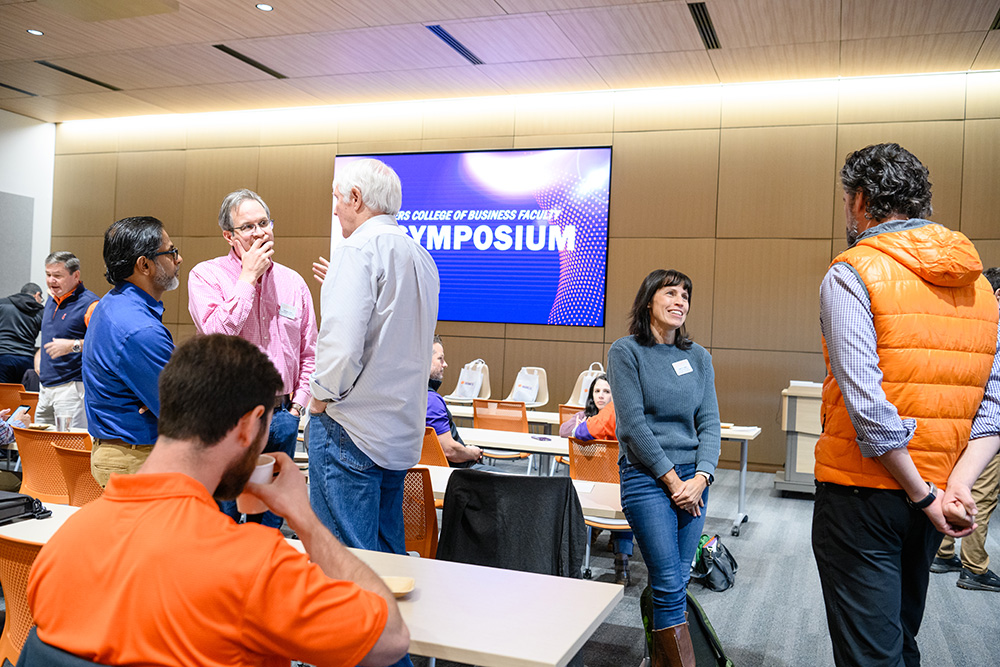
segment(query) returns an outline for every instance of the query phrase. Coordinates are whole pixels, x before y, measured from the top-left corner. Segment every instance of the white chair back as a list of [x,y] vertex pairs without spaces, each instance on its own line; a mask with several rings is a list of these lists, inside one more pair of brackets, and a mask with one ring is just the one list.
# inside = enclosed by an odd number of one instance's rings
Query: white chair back
[[[532,409],[540,407],[549,402],[549,391],[547,381],[547,373],[545,369],[540,367],[522,367],[518,375],[525,374],[537,376],[538,380],[538,389],[534,401],[524,401],[527,409]],[[521,399],[515,397],[518,383],[516,379],[505,401],[516,401]]]
[[[449,403],[471,405],[473,398],[486,399],[491,398],[491,392],[489,368],[485,361],[481,359],[475,359],[464,366],[454,390],[443,398]],[[478,375],[479,389],[476,395],[468,395],[468,391],[461,391],[464,382],[476,380]]]
[[593,362],[588,369],[580,373],[577,379],[571,394],[565,405],[581,407],[585,407],[587,395],[594,379],[605,372],[602,362]]

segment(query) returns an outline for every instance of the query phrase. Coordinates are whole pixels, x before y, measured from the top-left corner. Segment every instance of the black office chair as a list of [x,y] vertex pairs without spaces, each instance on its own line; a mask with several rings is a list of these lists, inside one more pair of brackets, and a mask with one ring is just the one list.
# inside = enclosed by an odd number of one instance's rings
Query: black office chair
[[461,468],[451,474],[445,496],[441,532],[437,554],[437,559],[580,579],[586,544],[586,528],[579,499],[570,479],[566,477],[541,477],[497,474]]

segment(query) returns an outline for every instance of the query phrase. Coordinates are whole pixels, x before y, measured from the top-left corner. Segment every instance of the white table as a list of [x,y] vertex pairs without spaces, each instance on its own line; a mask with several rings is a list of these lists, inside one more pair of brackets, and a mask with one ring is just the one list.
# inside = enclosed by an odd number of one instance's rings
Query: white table
[[[415,590],[400,601],[400,608],[411,635],[410,651],[415,654],[490,667],[562,667],[576,654],[623,596],[623,588],[616,585],[351,549],[378,574],[411,577],[417,582]],[[0,534],[44,545],[78,507],[46,503],[53,516],[42,520],[32,519],[0,527]],[[290,544],[302,551],[301,542],[289,540]]]
[[[557,455],[562,456],[569,456],[569,446],[568,439],[555,436],[546,436],[486,429],[460,428],[460,433],[466,444],[489,448],[535,453],[547,456]],[[749,520],[745,505],[745,496],[748,454],[748,443],[761,435],[761,428],[754,426],[728,426],[721,429],[721,439],[740,442],[739,492],[737,513],[732,525],[731,532],[733,536],[740,536],[742,524]]]
[[[559,412],[540,411],[528,409],[526,412],[528,424],[534,424],[543,426],[546,434],[551,434],[553,426],[557,427],[560,425]],[[449,409],[452,414],[453,418],[459,418],[468,419],[471,426],[474,417],[474,413],[472,405],[450,404]],[[581,406],[580,410],[584,410]]]
[[[620,501],[620,488],[618,484],[573,480],[581,505],[584,515],[605,518],[624,519]],[[439,466],[417,466],[427,468],[430,472],[432,488],[436,499],[443,499],[450,476],[457,469]]]

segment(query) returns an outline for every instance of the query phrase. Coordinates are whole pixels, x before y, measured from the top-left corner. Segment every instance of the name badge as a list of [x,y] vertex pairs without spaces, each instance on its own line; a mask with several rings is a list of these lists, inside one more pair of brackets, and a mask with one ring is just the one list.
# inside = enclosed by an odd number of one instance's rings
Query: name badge
[[281,304],[279,308],[279,315],[286,318],[291,319],[295,319],[297,315],[297,311],[293,306],[285,304]]
[[680,376],[693,372],[693,369],[690,363],[687,359],[683,359],[683,360],[675,362],[672,365],[677,375]]

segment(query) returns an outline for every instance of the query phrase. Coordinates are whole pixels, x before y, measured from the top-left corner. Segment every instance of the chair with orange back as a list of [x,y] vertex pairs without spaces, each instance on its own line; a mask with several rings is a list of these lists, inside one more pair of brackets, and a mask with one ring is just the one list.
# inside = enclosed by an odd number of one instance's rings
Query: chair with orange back
[[[501,430],[522,433],[529,433],[526,408],[523,402],[486,399],[474,399],[473,404],[473,418],[474,428]],[[532,458],[526,453],[483,449],[483,457],[495,460],[513,460],[528,459],[528,471],[531,470]]]
[[64,477],[70,505],[80,507],[100,497],[103,493],[103,488],[98,484],[91,471],[90,456],[90,451],[55,443],[55,451],[57,460]]
[[39,396],[39,392],[20,391],[19,395],[20,401],[19,405],[25,405],[29,406],[29,413],[30,417],[26,418],[30,421],[24,421],[25,425],[34,420],[36,413],[37,405]]
[[55,444],[90,452],[91,448],[90,436],[83,432],[64,432],[13,427],[22,462],[23,474],[20,492],[46,502],[65,504],[69,503],[69,496],[62,470],[56,457]]
[[434,558],[437,550],[438,536],[437,517],[429,469],[420,467],[408,469],[404,479],[403,512],[406,550],[418,552],[422,558]]
[[0,410],[7,409],[15,410],[20,404],[20,393],[26,390],[24,386],[18,383],[0,383]]
[[[569,438],[569,471],[571,479],[620,484],[618,461],[619,451],[619,443],[615,440],[598,440],[582,441],[575,438]],[[588,534],[584,566],[584,576],[589,579],[592,573],[589,567],[590,553],[590,536],[594,528],[612,531],[626,531],[630,529],[627,520],[585,516]]]
[[3,632],[0,636],[0,664],[17,664],[20,652],[34,623],[27,601],[26,588],[30,569],[42,545],[0,535],[0,586],[2,586],[6,607],[6,611]]
[[[419,461],[419,465],[431,465],[445,467],[449,467],[449,463],[444,452],[437,435],[433,428],[428,426],[425,430],[423,441],[421,457]],[[443,507],[443,499],[435,499],[435,508],[439,509]]]
[[[570,404],[559,404],[558,408],[559,422],[560,426],[578,413],[584,411],[581,407]],[[569,458],[561,456],[554,456],[550,471],[550,476],[555,474],[559,464],[565,465],[569,465]]]

